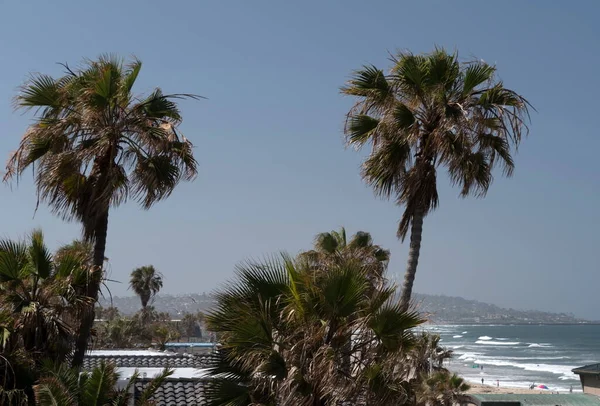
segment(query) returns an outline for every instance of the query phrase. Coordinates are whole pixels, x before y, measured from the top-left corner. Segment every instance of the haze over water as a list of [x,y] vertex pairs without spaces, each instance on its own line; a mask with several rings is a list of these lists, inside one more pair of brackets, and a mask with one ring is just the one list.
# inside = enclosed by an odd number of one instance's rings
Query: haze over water
[[572,384],[573,391],[581,391],[579,379],[571,370],[584,365],[600,362],[600,325],[429,325],[427,330],[441,335],[441,345],[453,350],[455,355],[447,366],[470,382],[481,383],[482,377],[486,384],[496,385],[496,381],[500,380],[500,386],[513,387],[528,387],[533,383],[537,385],[544,384],[554,391],[567,392]]

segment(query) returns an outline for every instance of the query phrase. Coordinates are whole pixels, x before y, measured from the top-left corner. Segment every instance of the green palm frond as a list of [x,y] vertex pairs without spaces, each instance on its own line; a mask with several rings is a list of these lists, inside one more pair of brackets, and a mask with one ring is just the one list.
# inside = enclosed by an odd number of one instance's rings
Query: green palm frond
[[145,406],[151,399],[158,389],[167,379],[170,376],[174,373],[174,369],[165,368],[161,373],[154,377],[144,389],[140,395],[139,399],[135,401],[136,406]]

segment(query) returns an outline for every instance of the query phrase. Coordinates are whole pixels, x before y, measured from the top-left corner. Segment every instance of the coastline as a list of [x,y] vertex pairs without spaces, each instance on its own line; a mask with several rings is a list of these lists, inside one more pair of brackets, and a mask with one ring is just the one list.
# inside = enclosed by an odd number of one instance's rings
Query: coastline
[[[558,392],[554,392],[550,390],[534,389],[511,387],[504,387],[502,386],[498,387],[494,385],[485,385],[468,382],[468,383],[471,388],[465,393],[470,394],[547,394],[560,393]],[[581,390],[577,391],[574,390],[573,393],[581,393]],[[559,392],[562,394],[568,394],[571,392]]]

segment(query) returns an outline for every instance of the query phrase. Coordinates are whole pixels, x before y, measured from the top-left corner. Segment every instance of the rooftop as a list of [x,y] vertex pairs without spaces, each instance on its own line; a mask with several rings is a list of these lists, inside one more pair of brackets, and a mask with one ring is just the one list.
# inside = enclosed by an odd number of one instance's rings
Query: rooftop
[[[206,381],[195,379],[180,379],[176,380],[167,380],[157,389],[154,395],[151,399],[157,405],[181,406],[196,405],[202,406],[207,404],[204,394],[204,389]],[[138,380],[134,385],[135,393],[138,394],[142,392],[145,387],[149,384],[149,380]]]
[[593,364],[573,369],[572,372],[576,374],[600,374],[600,363],[595,363],[597,364]]
[[88,353],[84,359],[83,368],[89,370],[100,365],[101,362],[112,363],[119,368],[163,368],[167,367],[172,368],[190,368],[199,369],[208,367],[210,354],[186,354],[167,352],[139,350],[105,350],[101,351],[92,351]]
[[509,402],[518,402],[523,406],[529,405],[544,406],[600,406],[600,397],[587,394],[550,394],[473,394],[468,395],[475,400],[477,404],[482,405],[494,403],[495,404]]

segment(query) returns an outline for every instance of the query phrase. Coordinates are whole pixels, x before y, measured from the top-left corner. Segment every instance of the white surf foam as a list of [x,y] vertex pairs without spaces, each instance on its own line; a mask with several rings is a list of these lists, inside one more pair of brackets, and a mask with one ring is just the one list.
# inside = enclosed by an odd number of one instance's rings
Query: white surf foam
[[460,334],[466,334],[469,332],[466,331],[464,331]]
[[548,343],[529,343],[528,347],[533,348],[548,348],[552,347],[552,345]]
[[576,366],[563,365],[545,364],[522,363],[496,359],[487,359],[483,357],[478,357],[473,362],[477,364],[499,366],[520,368],[527,371],[540,372],[547,372],[567,377],[572,377],[576,379],[576,375],[571,372]]
[[453,338],[461,338],[464,336],[460,335],[454,335]]
[[459,356],[460,361],[461,360],[469,361],[473,361],[484,354],[476,352],[466,352]]
[[513,346],[521,344],[520,342],[512,342],[502,341],[482,340],[478,340],[474,343],[478,344],[489,345],[508,346]]
[[494,338],[487,336],[481,336],[477,339],[480,340],[491,340]]

